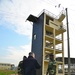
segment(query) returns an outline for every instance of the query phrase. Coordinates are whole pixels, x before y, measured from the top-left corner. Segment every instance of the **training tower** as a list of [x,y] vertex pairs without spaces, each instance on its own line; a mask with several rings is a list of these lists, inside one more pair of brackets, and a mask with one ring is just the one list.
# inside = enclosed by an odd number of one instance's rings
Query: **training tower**
[[[28,21],[33,22],[33,26],[32,39],[32,53],[33,51],[36,55],[36,58],[41,65],[41,69],[39,70],[37,70],[37,75],[46,75],[46,72],[49,60],[47,59],[49,59],[48,56],[49,53],[53,53],[54,54],[54,58],[56,61],[56,75],[64,75],[64,33],[66,30],[64,26],[62,21],[64,20],[65,16],[64,11],[63,11],[58,15],[60,16],[55,16],[55,15],[46,10],[43,10],[38,16],[38,17],[35,16],[30,14],[28,18],[27,19]],[[55,59],[59,56],[61,56],[62,60],[61,58],[61,61],[58,61]]]

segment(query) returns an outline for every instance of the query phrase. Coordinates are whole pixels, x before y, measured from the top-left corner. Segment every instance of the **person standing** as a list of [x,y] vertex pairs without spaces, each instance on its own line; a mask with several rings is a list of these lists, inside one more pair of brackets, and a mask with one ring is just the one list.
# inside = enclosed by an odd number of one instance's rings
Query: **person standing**
[[47,70],[46,75],[49,75],[47,74],[52,75],[56,75],[56,63],[54,59],[54,55],[52,54],[53,53],[49,54],[49,61]]
[[40,69],[41,66],[39,64],[35,58],[35,54],[32,52],[30,52],[28,57],[24,62],[24,75],[36,75],[36,69]]
[[24,72],[23,61],[27,59],[27,57],[25,56],[23,56],[23,60],[19,62],[18,67],[18,75],[24,75]]

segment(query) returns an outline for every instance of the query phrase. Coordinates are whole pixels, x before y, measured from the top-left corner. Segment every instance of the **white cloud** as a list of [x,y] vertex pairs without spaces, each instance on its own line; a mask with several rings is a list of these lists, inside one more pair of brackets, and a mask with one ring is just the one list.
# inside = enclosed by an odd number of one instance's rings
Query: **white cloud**
[[[27,3],[26,2],[29,2],[24,0],[22,0],[21,1],[20,0],[18,1],[18,0],[12,0],[12,2],[11,2],[8,0],[8,1],[2,1],[0,6],[1,8],[0,8],[0,16],[2,17],[0,19],[1,19],[0,23],[2,23],[3,20],[4,20],[4,22],[8,23],[8,25],[7,24],[4,24],[4,26],[5,26],[13,30],[19,34],[25,35],[29,37],[31,37],[31,33],[30,32],[32,32],[32,25],[30,23],[26,22],[25,21],[28,16],[31,13],[27,11],[29,10],[29,7],[27,7]],[[1,15],[2,15],[2,16]],[[0,25],[1,25],[1,24]],[[2,25],[3,25],[3,24]]]
[[8,63],[8,62],[16,65],[17,66],[20,60],[21,61],[22,60],[24,55],[27,56],[28,56],[28,54],[31,50],[31,44],[26,45],[22,46],[15,48],[17,47],[8,47],[7,49],[8,55],[5,56],[7,57],[0,57],[1,58],[0,61],[2,61]]
[[[20,34],[25,35],[29,37],[31,37],[32,33],[32,26],[29,22],[25,22],[25,21],[29,15],[29,14],[33,14],[36,15],[40,13],[42,9],[46,9],[45,8],[50,10],[53,11],[52,9],[49,9],[52,8],[53,7],[53,9],[55,9],[56,13],[57,12],[55,8],[53,6],[52,7],[51,6],[51,5],[48,4],[48,7],[47,4],[48,3],[38,0],[32,0],[34,1],[26,0],[18,0],[20,1],[16,0],[8,0],[6,1],[1,1],[0,5],[1,9],[0,7],[0,12],[1,20],[0,23],[3,23],[1,21],[3,21],[9,24],[7,25],[8,24],[4,24],[5,26],[11,29],[17,33]],[[41,5],[40,3],[41,1]]]
[[[32,26],[29,22],[25,22],[27,23],[21,24],[19,25],[18,23],[18,26],[16,25],[15,33],[16,31],[17,33],[29,36],[31,39],[32,33]],[[23,22],[22,21],[22,23],[23,23]]]

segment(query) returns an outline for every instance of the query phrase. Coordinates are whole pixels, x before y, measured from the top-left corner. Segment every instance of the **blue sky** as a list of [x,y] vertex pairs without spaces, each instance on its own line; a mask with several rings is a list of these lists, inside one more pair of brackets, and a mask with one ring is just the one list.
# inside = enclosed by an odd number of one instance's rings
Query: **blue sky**
[[[75,14],[75,1],[73,0],[65,0],[67,1],[61,0],[0,0],[0,62],[7,63],[11,63],[17,65],[20,60],[22,60],[22,58],[24,55],[28,56],[28,54],[31,50],[32,33],[32,27],[33,27],[32,23],[31,23],[27,21],[25,23],[25,21],[29,15],[30,14],[32,14],[36,16],[44,9],[45,9],[51,12],[56,15],[58,15],[63,9],[67,7],[69,12],[68,15],[69,13],[69,19],[70,35],[71,51],[71,57],[75,57],[74,52],[75,47],[74,46],[75,28],[74,18]],[[65,56],[67,56],[67,43],[66,45],[67,41],[66,34],[65,32],[65,40],[64,38],[65,42],[64,46],[65,50]],[[58,6],[60,3],[61,5],[61,6],[59,9]],[[64,23],[65,24],[66,24],[65,20]]]

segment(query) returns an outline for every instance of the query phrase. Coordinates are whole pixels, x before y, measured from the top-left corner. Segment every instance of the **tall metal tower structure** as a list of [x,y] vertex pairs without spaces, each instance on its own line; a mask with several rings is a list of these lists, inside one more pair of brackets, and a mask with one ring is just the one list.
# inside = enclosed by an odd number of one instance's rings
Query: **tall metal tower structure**
[[[35,16],[30,14],[28,18],[26,19],[29,21],[33,22],[33,26],[32,41],[32,53],[33,51],[36,55],[36,58],[41,65],[41,69],[39,70],[37,70],[37,75],[46,75],[46,73],[48,65],[49,60],[48,55],[48,54],[53,53],[54,55],[54,59],[56,62],[56,75],[64,75],[64,33],[66,30],[64,26],[62,21],[64,20],[65,16],[64,11],[63,11],[58,15],[60,16],[55,16],[55,15],[46,10],[43,10],[38,17]],[[57,61],[56,59],[60,54],[62,58],[61,61]]]

